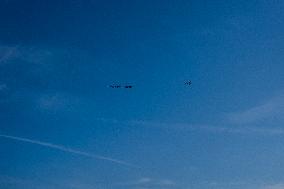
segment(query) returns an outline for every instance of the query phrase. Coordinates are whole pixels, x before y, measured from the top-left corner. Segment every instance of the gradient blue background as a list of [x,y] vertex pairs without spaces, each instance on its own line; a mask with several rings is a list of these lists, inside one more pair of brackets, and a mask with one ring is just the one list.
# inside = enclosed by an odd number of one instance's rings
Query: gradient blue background
[[[141,167],[137,169],[101,160],[89,158],[44,147],[0,137],[0,188],[7,189],[94,189],[126,189],[170,188],[189,189],[284,189],[284,127],[284,73],[284,3],[280,0],[267,1],[263,0],[214,1],[210,0],[142,0],[121,1],[107,0],[59,0],[39,1],[1,0],[0,5],[0,134],[21,137],[60,145],[93,154],[101,155],[125,161]],[[111,84],[131,84],[135,87],[131,90],[107,88]],[[192,80],[192,86],[183,85],[186,80]]]

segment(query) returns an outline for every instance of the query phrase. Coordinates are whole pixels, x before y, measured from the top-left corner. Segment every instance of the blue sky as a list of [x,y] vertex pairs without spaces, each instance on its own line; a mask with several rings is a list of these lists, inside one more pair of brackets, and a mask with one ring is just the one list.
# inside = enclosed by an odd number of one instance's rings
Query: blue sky
[[[283,189],[284,144],[284,73],[284,37],[284,3],[280,1],[253,0],[249,1],[170,0],[118,1],[110,0],[66,1],[34,1],[4,0],[0,5],[0,188],[11,189],[27,188],[34,189],[178,189]],[[135,87],[129,90],[107,88],[111,84],[130,84]],[[186,87],[183,82],[192,80],[192,85]]]

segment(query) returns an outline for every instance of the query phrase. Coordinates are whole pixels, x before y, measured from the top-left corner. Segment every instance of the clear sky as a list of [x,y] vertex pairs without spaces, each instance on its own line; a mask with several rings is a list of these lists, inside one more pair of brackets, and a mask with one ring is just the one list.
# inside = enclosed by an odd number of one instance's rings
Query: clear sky
[[[85,0],[48,0],[44,1],[28,0],[1,0],[0,5],[0,189],[284,189],[284,183],[284,38],[284,2],[280,0],[240,0],[236,1],[188,0]],[[114,84],[134,85],[133,89],[112,89],[107,86]],[[192,86],[183,85],[188,80],[192,80]]]

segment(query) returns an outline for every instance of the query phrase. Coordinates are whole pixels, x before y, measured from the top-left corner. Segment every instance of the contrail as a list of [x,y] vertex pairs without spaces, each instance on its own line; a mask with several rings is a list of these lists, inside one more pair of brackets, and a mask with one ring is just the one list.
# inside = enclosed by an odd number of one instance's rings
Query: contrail
[[139,168],[139,167],[123,161],[107,157],[98,155],[92,154],[85,152],[84,152],[70,148],[63,146],[45,142],[35,140],[19,137],[8,135],[6,135],[0,134],[0,137],[18,141],[35,144],[46,147],[70,153],[87,157],[97,159],[109,161],[114,163],[119,164],[126,166],[135,168]]

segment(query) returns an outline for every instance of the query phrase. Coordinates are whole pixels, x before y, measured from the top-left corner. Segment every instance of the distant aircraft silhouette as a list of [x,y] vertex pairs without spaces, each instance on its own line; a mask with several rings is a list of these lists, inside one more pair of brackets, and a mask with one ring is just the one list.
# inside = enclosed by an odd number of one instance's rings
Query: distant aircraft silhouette
[[131,85],[109,85],[110,88],[128,88],[129,89],[134,87]]
[[[108,87],[113,88],[117,88],[115,89],[119,88],[122,88],[129,89],[133,88],[133,85],[108,85]],[[193,83],[189,80],[187,82],[186,80],[184,84],[189,86],[190,85]]]
[[191,81],[187,81],[186,80],[185,85],[191,85]]

